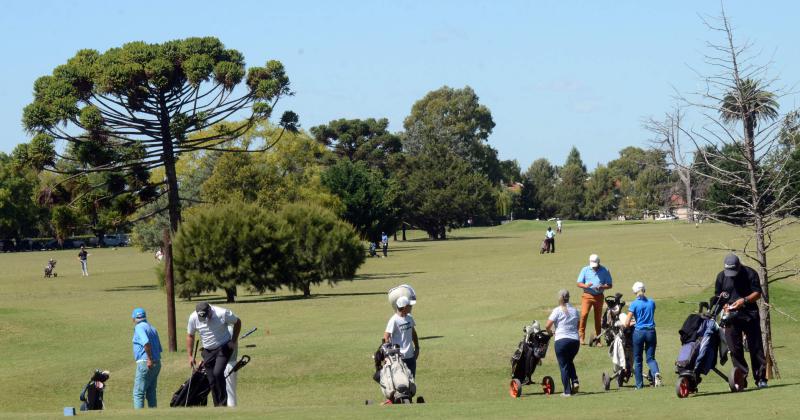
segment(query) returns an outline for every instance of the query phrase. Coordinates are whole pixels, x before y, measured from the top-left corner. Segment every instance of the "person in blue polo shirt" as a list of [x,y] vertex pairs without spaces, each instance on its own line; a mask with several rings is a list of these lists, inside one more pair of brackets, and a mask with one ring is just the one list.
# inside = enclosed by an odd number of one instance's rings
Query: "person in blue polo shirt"
[[637,298],[629,305],[629,312],[626,326],[629,327],[635,322],[633,338],[634,375],[637,389],[641,389],[643,385],[642,360],[643,348],[646,353],[646,358],[648,366],[653,377],[655,386],[662,386],[662,380],[658,364],[655,358],[657,339],[655,327],[654,314],[656,306],[654,301],[645,296],[645,285],[641,282],[635,282],[632,289]]
[[136,410],[144,407],[144,399],[147,399],[148,407],[153,408],[157,407],[157,380],[161,369],[160,358],[162,350],[159,337],[156,329],[148,323],[145,310],[141,308],[135,308],[132,313],[134,326],[133,341],[133,354],[137,365],[133,388],[133,405]]
[[604,300],[604,290],[612,289],[612,278],[609,270],[600,264],[600,258],[596,253],[589,256],[589,265],[583,268],[579,274],[577,281],[577,286],[583,290],[581,301],[581,313],[579,325],[579,337],[581,344],[586,344],[585,335],[586,323],[590,309],[594,308],[595,336],[599,336],[601,328],[601,319]]

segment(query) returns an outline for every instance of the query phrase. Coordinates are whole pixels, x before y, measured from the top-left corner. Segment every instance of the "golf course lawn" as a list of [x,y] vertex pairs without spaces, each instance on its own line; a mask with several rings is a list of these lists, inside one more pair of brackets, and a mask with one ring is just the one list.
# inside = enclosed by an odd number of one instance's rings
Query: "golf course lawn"
[[[225,304],[223,292],[201,297],[231,309],[242,319],[244,331],[257,326],[258,331],[240,343],[240,354],[249,354],[253,361],[239,373],[239,407],[233,410],[208,408],[170,409],[171,396],[190,375],[185,349],[186,319],[197,301],[177,301],[178,353],[164,353],[158,389],[159,409],[132,411],[131,392],[135,366],[131,352],[131,309],[144,306],[165,347],[168,342],[164,292],[157,286],[154,256],[129,248],[89,250],[89,277],[81,277],[75,251],[8,253],[0,256],[0,418],[60,418],[64,406],[79,407],[78,395],[96,367],[112,371],[105,395],[107,411],[93,414],[116,418],[148,415],[163,418],[313,418],[425,417],[430,418],[602,418],[772,417],[797,418],[797,395],[800,390],[800,324],[780,314],[773,313],[774,340],[782,379],[772,380],[768,389],[731,394],[723,381],[713,373],[702,382],[699,393],[681,401],[675,395],[674,361],[679,347],[677,331],[698,300],[709,298],[725,252],[704,249],[738,247],[745,242],[741,231],[714,224],[693,225],[680,222],[564,222],[564,233],[556,237],[556,254],[540,255],[538,250],[547,222],[517,221],[500,227],[453,230],[448,241],[429,241],[414,231],[406,242],[390,241],[389,258],[368,258],[355,280],[312,288],[313,298],[305,299],[287,292],[254,296],[242,287],[235,304]],[[631,382],[621,390],[602,391],[601,374],[612,369],[606,348],[581,348],[576,360],[582,393],[570,399],[542,395],[540,386],[525,387],[522,399],[508,397],[509,359],[522,337],[522,327],[534,319],[544,321],[556,303],[557,289],[569,288],[576,302],[580,291],[573,284],[590,253],[597,253],[614,277],[614,289],[631,301],[631,284],[642,280],[657,303],[658,358],[666,386],[635,391]],[[413,312],[421,342],[417,381],[418,391],[429,403],[400,406],[365,405],[365,400],[381,401],[380,389],[372,379],[374,353],[391,312],[385,292],[402,282],[412,284],[419,298]],[[795,277],[771,284],[772,304],[800,319],[800,281]],[[534,379],[547,375],[554,377],[558,394],[562,389],[552,344]],[[800,253],[800,243],[777,249],[770,257],[774,264]],[[48,258],[58,259],[57,278],[42,279],[42,270]],[[800,233],[800,228],[791,228],[773,240],[788,242]]]

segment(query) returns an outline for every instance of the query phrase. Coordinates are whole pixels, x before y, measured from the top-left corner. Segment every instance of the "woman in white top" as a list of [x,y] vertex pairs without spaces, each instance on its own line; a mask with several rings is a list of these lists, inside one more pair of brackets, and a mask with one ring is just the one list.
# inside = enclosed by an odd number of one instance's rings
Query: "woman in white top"
[[[559,306],[554,308],[548,319],[546,326],[547,331],[554,336],[556,357],[559,364],[564,392],[562,396],[568,397],[577,392],[579,388],[579,383],[575,367],[573,361],[579,350],[580,344],[578,330],[579,314],[575,308],[569,304],[569,292],[565,289],[558,291],[558,300]],[[555,332],[552,331],[555,326]]]

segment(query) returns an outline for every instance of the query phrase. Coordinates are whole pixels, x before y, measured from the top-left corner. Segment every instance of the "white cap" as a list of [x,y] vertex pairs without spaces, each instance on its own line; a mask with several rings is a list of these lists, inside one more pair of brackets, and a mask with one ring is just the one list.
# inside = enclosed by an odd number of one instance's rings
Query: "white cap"
[[634,294],[645,291],[645,286],[643,282],[635,282],[632,287],[632,290]]
[[589,263],[590,267],[594,268],[599,266],[600,260],[599,256],[596,254],[591,254],[589,258]]
[[397,308],[400,309],[405,307],[409,305],[410,303],[409,299],[405,296],[402,296],[397,299],[396,304]]

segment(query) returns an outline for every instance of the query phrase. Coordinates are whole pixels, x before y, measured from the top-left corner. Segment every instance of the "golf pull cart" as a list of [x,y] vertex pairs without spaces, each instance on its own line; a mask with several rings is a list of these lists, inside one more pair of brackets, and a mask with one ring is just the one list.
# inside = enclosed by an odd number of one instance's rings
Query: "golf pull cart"
[[[722,328],[726,327],[729,319],[736,315],[734,311],[722,310],[729,297],[728,293],[723,292],[718,296],[712,297],[709,303],[702,302],[697,313],[688,316],[679,332],[682,346],[677,360],[675,364],[678,377],[676,385],[676,395],[680,398],[685,398],[698,391],[698,386],[702,379],[702,375],[706,375],[711,370],[728,383],[731,392],[738,392],[747,388],[746,373],[734,366],[728,376],[716,367],[718,354],[720,365],[724,365],[728,358],[728,348]],[[718,324],[716,318],[722,315]]]
[[[511,357],[511,380],[509,386],[509,394],[514,398],[519,398],[522,394],[522,386],[533,384],[532,376],[537,366],[541,364],[541,360],[545,357],[551,336],[545,331],[541,330],[538,322],[533,320],[533,323],[523,328],[524,336],[517,349]],[[544,376],[540,384],[545,395],[549,395],[555,393],[555,384],[553,378],[549,376]]]

